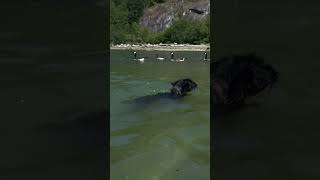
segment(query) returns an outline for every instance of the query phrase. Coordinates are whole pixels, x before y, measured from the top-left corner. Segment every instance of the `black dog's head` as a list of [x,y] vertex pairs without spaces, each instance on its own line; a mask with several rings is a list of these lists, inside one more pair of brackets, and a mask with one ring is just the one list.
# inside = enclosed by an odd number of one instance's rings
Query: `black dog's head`
[[221,60],[217,62],[212,64],[212,77],[213,97],[214,103],[231,104],[241,104],[247,97],[256,95],[264,90],[268,87],[272,88],[273,84],[277,82],[279,78],[278,72],[271,66],[264,63],[263,59],[253,54],[245,54],[243,55],[235,55]]
[[176,81],[172,83],[170,84],[172,84],[171,93],[172,93],[178,96],[183,96],[187,95],[187,93],[193,90],[197,87],[197,84],[190,79],[182,79],[177,81]]
[[268,87],[271,89],[276,82],[278,82],[279,77],[278,73],[274,68],[269,65],[263,64],[260,65],[255,67],[250,70],[252,71],[251,74],[252,74],[251,79],[248,83],[247,89],[248,95],[255,95],[262,91]]

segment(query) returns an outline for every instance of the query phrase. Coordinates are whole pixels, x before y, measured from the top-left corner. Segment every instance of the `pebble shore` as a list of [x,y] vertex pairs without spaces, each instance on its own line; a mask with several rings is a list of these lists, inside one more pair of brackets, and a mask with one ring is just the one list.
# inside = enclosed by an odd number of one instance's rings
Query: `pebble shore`
[[195,45],[185,44],[179,44],[175,43],[173,44],[142,44],[138,45],[130,44],[126,44],[110,45],[110,49],[113,50],[136,50],[155,51],[210,51],[210,44]]

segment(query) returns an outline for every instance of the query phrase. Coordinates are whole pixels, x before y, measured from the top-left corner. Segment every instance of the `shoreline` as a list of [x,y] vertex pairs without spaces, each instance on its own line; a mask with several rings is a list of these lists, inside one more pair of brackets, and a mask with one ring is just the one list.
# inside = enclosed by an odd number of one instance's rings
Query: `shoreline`
[[185,44],[179,44],[173,43],[175,44],[143,44],[139,45],[135,44],[131,45],[132,44],[126,44],[110,45],[110,50],[135,50],[154,51],[210,51],[210,44],[195,45]]

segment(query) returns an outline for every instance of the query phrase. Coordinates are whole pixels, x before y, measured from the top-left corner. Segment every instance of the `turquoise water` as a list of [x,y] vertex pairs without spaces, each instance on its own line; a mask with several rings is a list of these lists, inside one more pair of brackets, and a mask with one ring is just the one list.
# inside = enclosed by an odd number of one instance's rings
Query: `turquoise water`
[[[172,62],[167,59],[170,58],[170,52],[162,52],[140,51],[136,52],[138,57],[148,57],[144,63],[134,62],[132,51],[117,51],[115,50],[111,52],[110,88],[111,122],[111,152],[110,156],[111,176],[111,180],[128,179],[138,180],[145,179],[155,180],[158,179],[173,179],[177,180],[182,179],[209,179],[210,173],[210,82],[209,74],[210,70],[208,62],[203,61],[203,52],[175,52],[175,57],[185,57],[188,59],[184,62]],[[170,87],[170,82],[177,80],[182,78],[190,78],[198,84],[198,88],[188,96],[182,99],[170,100],[172,99],[160,99],[147,104],[139,104],[131,103],[135,98],[158,93],[168,91]],[[159,56],[167,58],[165,61],[156,61],[155,56],[156,52]]]

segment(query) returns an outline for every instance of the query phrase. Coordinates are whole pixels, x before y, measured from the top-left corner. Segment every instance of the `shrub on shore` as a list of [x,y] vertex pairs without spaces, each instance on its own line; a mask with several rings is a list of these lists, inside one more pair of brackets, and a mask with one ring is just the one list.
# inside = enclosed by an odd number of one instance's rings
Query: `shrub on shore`
[[[140,2],[142,0],[123,1],[115,0],[111,0],[110,3],[110,44],[131,43],[149,43],[153,44],[164,43],[185,43],[194,44],[209,43],[209,34],[210,30],[209,19],[202,21],[192,21],[184,19],[180,19],[173,24],[170,28],[163,32],[152,32],[145,28],[142,28],[139,24],[139,20],[143,13],[143,9],[153,3],[162,3],[166,1],[162,0],[151,0]],[[130,8],[128,8],[130,4]],[[136,7],[138,8],[131,8]]]

